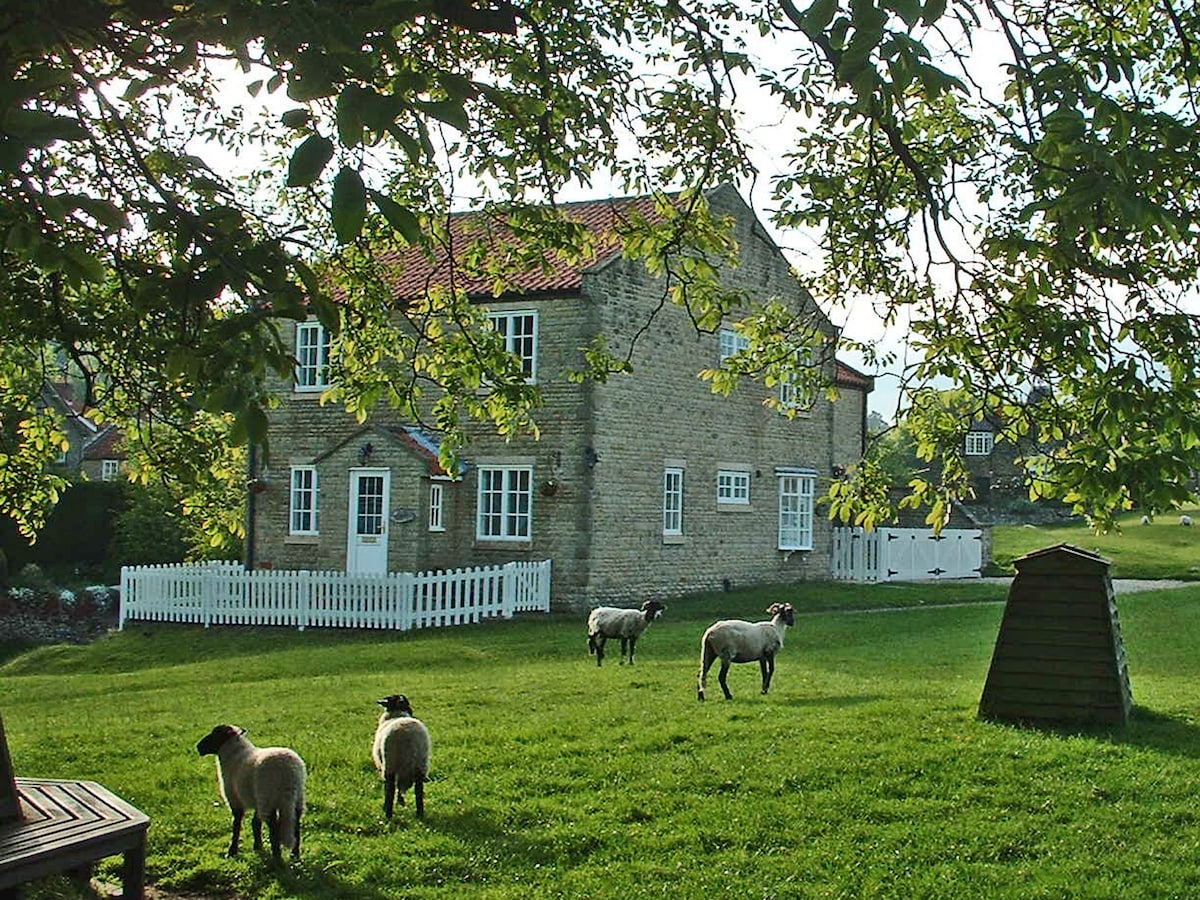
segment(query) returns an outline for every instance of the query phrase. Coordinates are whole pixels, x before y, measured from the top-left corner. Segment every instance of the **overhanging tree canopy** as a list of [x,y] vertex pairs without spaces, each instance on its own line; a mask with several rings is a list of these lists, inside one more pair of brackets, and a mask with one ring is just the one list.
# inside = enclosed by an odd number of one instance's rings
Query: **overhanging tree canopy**
[[[465,415],[489,415],[502,430],[536,427],[536,394],[507,375],[471,306],[449,292],[408,313],[419,341],[389,337],[382,324],[392,311],[374,255],[390,241],[419,244],[441,240],[456,184],[475,184],[531,250],[582,253],[588,237],[544,207],[565,186],[601,179],[637,193],[745,179],[753,170],[741,132],[747,99],[760,112],[767,98],[796,123],[785,176],[776,181],[779,225],[813,228],[823,252],[809,288],[827,308],[864,295],[888,318],[906,320],[925,360],[904,375],[916,384],[937,375],[966,387],[980,409],[998,410],[1014,438],[1035,425],[1024,399],[1034,384],[1052,401],[1038,406],[1037,423],[1053,452],[1030,462],[1041,492],[1068,499],[1103,525],[1128,502],[1158,511],[1184,499],[1200,446],[1196,401],[1196,318],[1189,303],[1197,262],[1196,10],[1162,0],[1107,4],[890,0],[637,3],[591,0],[570,5],[449,0],[349,0],[319,4],[241,0],[193,5],[111,0],[17,0],[0,10],[1,340],[9,363],[0,373],[0,404],[15,406],[37,378],[46,341],[67,347],[96,407],[113,418],[186,432],[199,413],[228,416],[234,440],[260,439],[264,429],[263,374],[290,370],[276,322],[313,313],[338,332],[345,402],[364,413],[378,400],[413,403],[413,383],[450,391],[438,423],[453,436]],[[711,327],[733,300],[712,288],[706,259],[729,251],[693,193],[631,228],[625,246],[668,277],[671,301],[687,304],[700,327]],[[801,337],[771,310],[743,324],[753,349],[740,375],[755,375]],[[222,107],[214,65],[242,73],[222,82],[287,99],[282,115],[256,123]],[[204,136],[228,151],[275,152],[280,166],[247,183],[204,161]],[[923,449],[953,457],[974,410],[914,419]],[[51,441],[25,439],[7,426],[0,468],[35,470]],[[873,522],[882,514],[872,483],[842,488],[835,510]],[[48,483],[26,478],[4,509],[32,527]],[[596,347],[587,356],[599,377],[624,367]],[[946,497],[966,486],[951,479],[930,492],[936,521]]]

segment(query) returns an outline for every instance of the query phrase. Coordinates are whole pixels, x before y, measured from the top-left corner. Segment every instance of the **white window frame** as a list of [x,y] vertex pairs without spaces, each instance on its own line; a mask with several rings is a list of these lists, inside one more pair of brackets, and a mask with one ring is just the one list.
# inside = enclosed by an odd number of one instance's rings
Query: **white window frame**
[[[817,400],[818,390],[815,385],[802,394],[798,385],[798,381],[792,378],[785,378],[780,380],[779,389],[779,401],[781,410],[785,411],[794,410],[801,415],[810,413]],[[797,367],[806,367],[813,365],[813,354],[810,348],[805,347],[795,351],[794,356]]]
[[665,466],[663,476],[663,525],[662,532],[664,537],[678,537],[683,535],[684,487],[684,468],[675,466]]
[[776,472],[779,483],[778,490],[779,500],[778,549],[785,551],[805,551],[813,549],[816,472],[801,470],[781,470]]
[[[528,383],[537,383],[537,366],[539,327],[538,314],[536,310],[526,309],[489,313],[489,319],[493,327],[503,336],[506,351],[520,359],[525,379]],[[514,326],[519,323],[523,325],[527,324],[527,329],[517,330]]]
[[294,373],[294,388],[298,393],[322,391],[329,387],[329,367],[330,337],[324,326],[316,321],[297,323],[295,335],[295,351],[296,365]]
[[290,466],[289,483],[289,535],[319,535],[320,493],[318,471],[315,466],[307,465]]
[[430,483],[428,528],[429,532],[442,532],[446,531],[444,517],[444,485],[436,482]]
[[742,351],[749,349],[750,343],[748,338],[731,328],[721,328],[718,335],[719,345],[719,362],[723,363],[727,359]]
[[527,465],[481,465],[478,470],[476,517],[476,540],[483,541],[526,542],[532,540],[533,468]]
[[981,431],[977,430],[967,432],[965,440],[964,451],[966,456],[986,456],[991,454],[994,446],[994,434],[989,431]]
[[102,459],[100,475],[102,481],[110,482],[117,480],[120,470],[120,461],[116,459]]
[[746,471],[727,469],[719,469],[717,475],[717,501],[718,505],[746,506],[750,505],[751,473]]

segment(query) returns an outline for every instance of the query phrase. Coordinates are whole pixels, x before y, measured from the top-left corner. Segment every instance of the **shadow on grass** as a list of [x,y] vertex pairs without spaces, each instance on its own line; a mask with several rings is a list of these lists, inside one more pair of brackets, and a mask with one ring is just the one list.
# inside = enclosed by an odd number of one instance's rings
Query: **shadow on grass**
[[1084,736],[1115,745],[1137,747],[1186,758],[1200,759],[1200,725],[1189,717],[1162,713],[1135,704],[1127,726],[1059,724],[1044,722],[993,722],[992,724],[1015,727],[1066,738]]

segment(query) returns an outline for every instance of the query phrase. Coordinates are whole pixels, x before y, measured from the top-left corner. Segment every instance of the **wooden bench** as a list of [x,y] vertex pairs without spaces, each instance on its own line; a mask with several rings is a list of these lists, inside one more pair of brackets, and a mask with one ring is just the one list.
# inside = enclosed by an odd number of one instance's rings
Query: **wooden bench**
[[128,900],[141,900],[144,892],[145,846],[149,817],[95,782],[83,781],[15,778],[1,717],[0,722],[0,900],[18,898],[20,885],[51,874],[88,872],[97,860],[123,853],[122,897]]

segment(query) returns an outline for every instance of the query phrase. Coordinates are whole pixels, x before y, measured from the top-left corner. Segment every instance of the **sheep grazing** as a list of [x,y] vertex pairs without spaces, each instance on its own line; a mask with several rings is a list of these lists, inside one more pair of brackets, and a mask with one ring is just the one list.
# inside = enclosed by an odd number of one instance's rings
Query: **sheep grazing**
[[1140,523],[1143,525],[1150,525],[1151,523],[1150,517],[1144,514],[1141,516]]
[[1180,516],[1179,523],[1182,526],[1193,526],[1193,521],[1190,515],[1185,514]]
[[634,663],[635,644],[638,638],[667,607],[657,600],[646,600],[639,609],[608,607],[597,607],[591,611],[588,621],[588,653],[596,656],[598,666],[602,665],[605,643],[608,638],[621,639],[621,665],[627,657],[630,664]]
[[216,755],[220,789],[233,815],[232,837],[228,852],[231,857],[238,855],[242,819],[247,809],[254,809],[252,824],[255,850],[263,850],[262,821],[267,821],[273,859],[277,861],[281,858],[281,846],[289,847],[293,859],[300,859],[301,819],[305,806],[306,767],[300,756],[293,750],[280,747],[257,748],[245,735],[245,730],[233,725],[216,725],[197,745],[199,755]]
[[733,699],[727,684],[727,674],[731,664],[759,661],[762,675],[762,694],[767,695],[775,666],[775,655],[783,646],[786,629],[794,624],[794,610],[791,604],[776,604],[770,606],[767,611],[772,617],[771,621],[752,623],[740,620],[725,620],[714,623],[704,633],[702,639],[701,665],[698,684],[698,699],[704,701],[708,671],[719,657],[721,664],[718,679],[726,700]]
[[380,717],[373,743],[372,758],[385,784],[384,813],[389,820],[393,815],[394,799],[398,791],[401,804],[409,787],[413,787],[417,818],[424,818],[424,785],[428,777],[431,755],[431,739],[425,724],[414,717],[410,702],[405,695],[395,694],[376,702],[385,709]]

